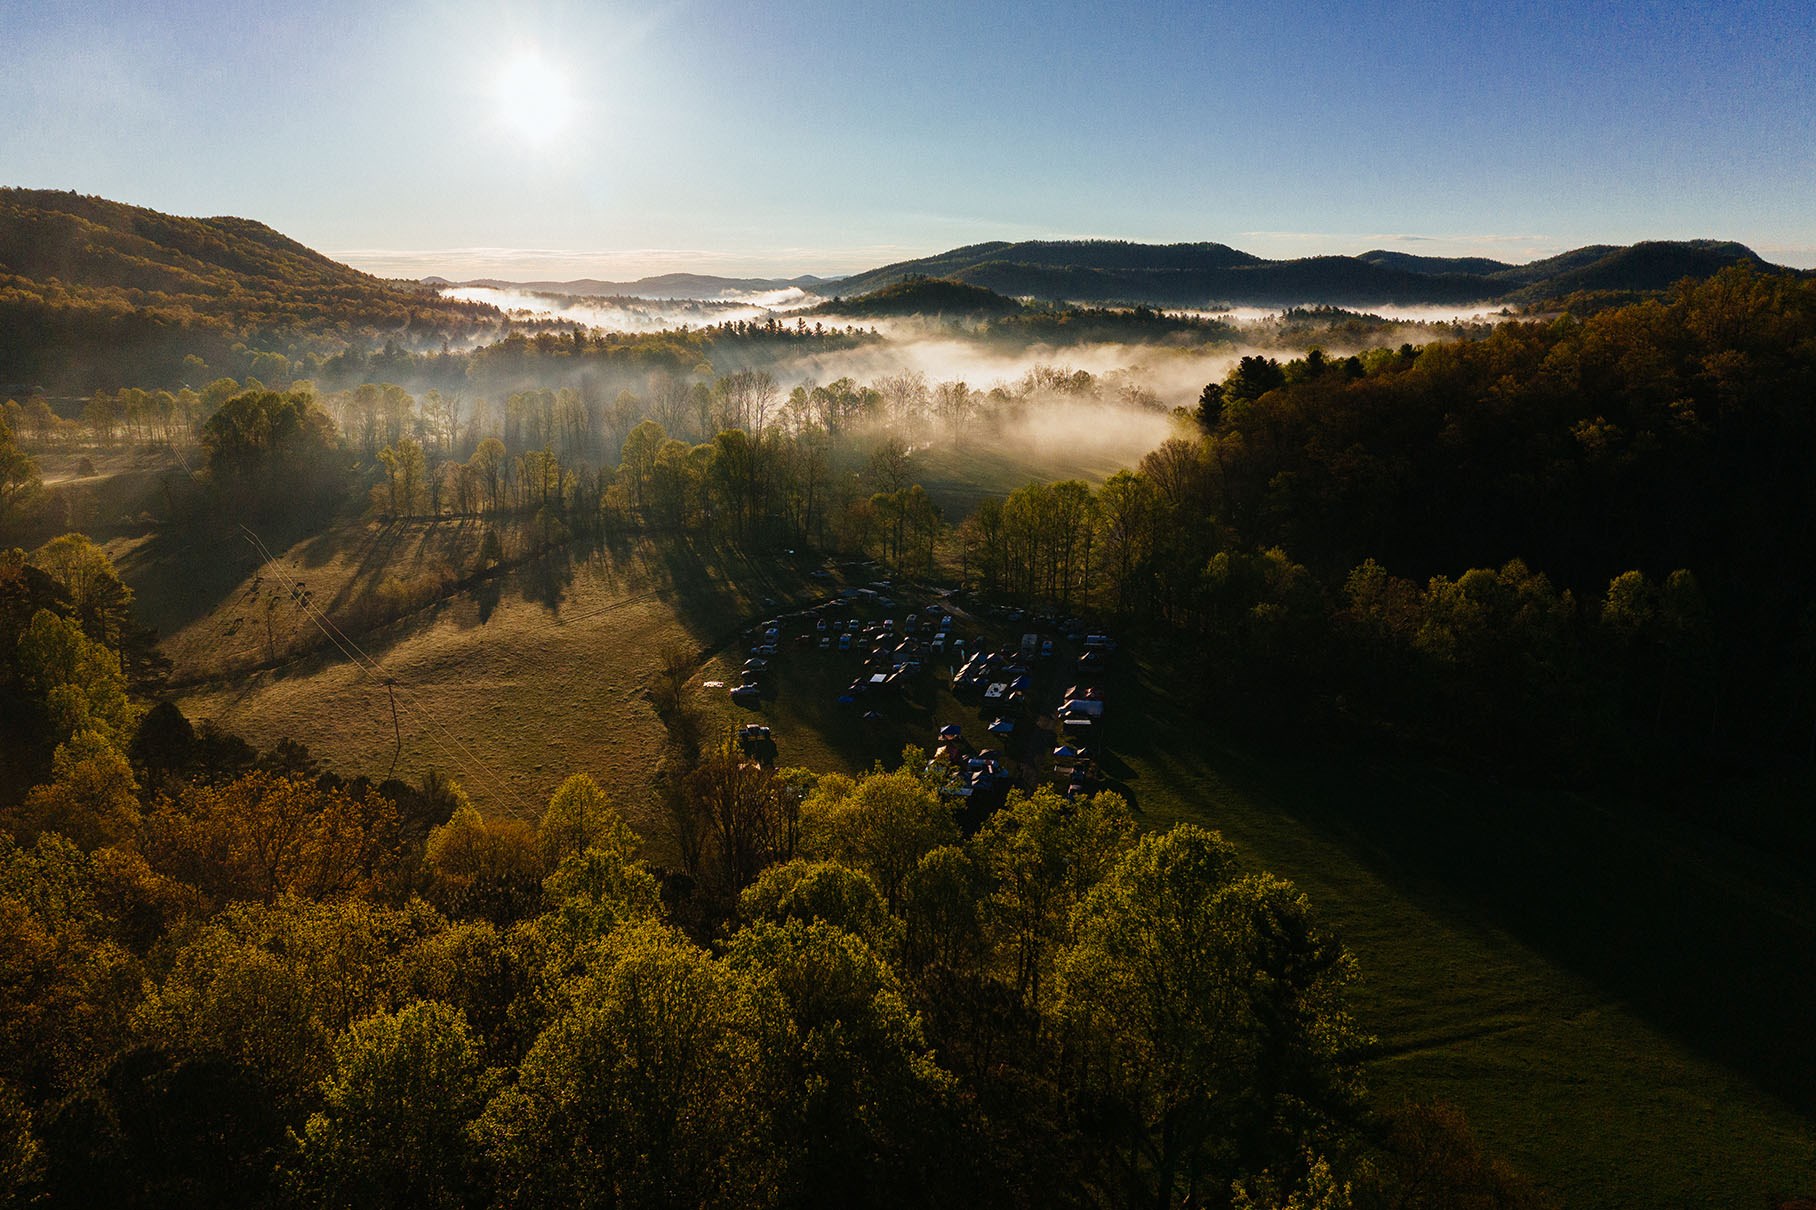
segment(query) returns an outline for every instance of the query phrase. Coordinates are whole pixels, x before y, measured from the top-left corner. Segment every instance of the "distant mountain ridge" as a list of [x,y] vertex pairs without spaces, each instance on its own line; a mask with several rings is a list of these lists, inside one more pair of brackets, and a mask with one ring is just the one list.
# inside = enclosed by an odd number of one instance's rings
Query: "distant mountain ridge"
[[1124,302],[1176,306],[1231,304],[1447,305],[1527,303],[1559,298],[1578,291],[1643,292],[1662,290],[1684,277],[1703,278],[1736,263],[1794,273],[1768,264],[1746,246],[1728,240],[1650,241],[1627,246],[1597,244],[1522,265],[1478,257],[1429,257],[1376,249],[1356,256],[1318,256],[1289,260],[1269,260],[1217,243],[1155,245],[1113,241],[1043,241],[981,243],[870,270],[815,289],[820,294],[855,298],[900,281],[921,277],[942,278],[987,288],[1005,296],[1085,303]]

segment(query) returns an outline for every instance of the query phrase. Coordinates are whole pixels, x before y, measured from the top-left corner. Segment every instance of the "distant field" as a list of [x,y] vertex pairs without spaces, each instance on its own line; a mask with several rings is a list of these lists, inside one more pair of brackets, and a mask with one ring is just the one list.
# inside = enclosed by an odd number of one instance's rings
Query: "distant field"
[[[1356,953],[1362,968],[1361,1023],[1379,1042],[1371,1083],[1383,1100],[1445,1098],[1461,1105],[1490,1144],[1572,1206],[1767,1205],[1771,1195],[1816,1192],[1816,1133],[1807,1090],[1790,1087],[1809,1066],[1813,1044],[1803,1027],[1816,916],[1805,880],[1656,819],[1363,758],[1339,769],[1250,749],[1198,724],[1161,675],[1125,664],[1112,675],[1108,771],[1150,827],[1190,818],[1219,828],[1255,862],[1296,881]],[[690,688],[724,732],[749,719],[774,726],[781,763],[828,771],[895,763],[905,742],[931,748],[936,725],[957,720],[975,737],[994,712],[951,698],[937,670],[873,723],[832,700],[856,671],[856,658],[789,644],[775,659],[773,695],[748,710],[704,682],[736,682],[751,624],[825,591],[783,560],[748,560],[671,543],[537,561],[360,638],[360,644],[400,686],[401,776],[436,767],[457,775],[490,810],[533,813],[568,772],[586,770],[614,789],[647,833],[659,831],[641,806],[663,733],[643,694],[664,641],[683,638],[704,661]],[[387,689],[344,658],[319,652],[253,675],[187,689],[182,707],[266,743],[297,737],[333,768],[384,775],[395,749]],[[199,580],[215,586],[188,607],[165,553],[123,541],[121,563],[176,626],[167,641],[180,679],[268,644],[257,614],[273,575],[237,551]],[[324,601],[351,605],[389,580],[460,559],[471,536],[350,523],[284,551],[285,565]],[[1059,664],[1046,673],[1038,706],[1066,674]],[[987,624],[956,609],[964,634]],[[995,623],[991,635],[1002,642],[1022,628]]]
[[1150,413],[1136,413],[1107,407],[1097,410],[1056,406],[1036,415],[1052,421],[1048,425],[1029,424],[1025,441],[995,438],[945,441],[915,450],[915,478],[941,506],[949,522],[956,523],[970,514],[984,497],[1002,497],[1033,480],[1048,482],[1075,478],[1096,484],[1133,465],[1171,433],[1169,422]]

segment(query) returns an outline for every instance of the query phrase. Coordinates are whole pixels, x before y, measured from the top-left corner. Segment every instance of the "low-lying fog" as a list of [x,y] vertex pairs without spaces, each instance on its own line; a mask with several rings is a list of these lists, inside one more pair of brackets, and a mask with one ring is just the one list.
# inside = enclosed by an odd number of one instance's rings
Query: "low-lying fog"
[[655,299],[615,296],[581,296],[477,286],[447,287],[441,293],[449,298],[490,304],[514,316],[577,323],[603,330],[644,333],[685,326],[694,327],[765,318],[820,301],[797,287],[756,293],[731,292],[714,300]]
[[[1368,315],[1401,322],[1438,324],[1484,322],[1493,322],[1506,317],[1505,304],[1481,302],[1458,306],[1390,304],[1344,306],[1344,311],[1360,315]],[[1190,311],[1178,312],[1240,324],[1262,323],[1280,318],[1286,309],[1278,307],[1241,306],[1217,311]]]
[[[853,348],[804,352],[767,367],[778,393],[849,379],[862,387],[914,377],[926,393],[961,382],[975,399],[997,388],[1038,406],[991,409],[996,438],[1011,437],[1038,457],[1089,444],[1093,451],[1130,465],[1176,432],[1173,409],[1194,407],[1206,382],[1221,381],[1242,356],[1259,353],[1286,360],[1316,345],[1332,356],[1345,356],[1367,348],[1427,342],[1439,334],[1419,325],[1492,322],[1502,316],[1490,304],[1462,307],[1380,307],[1345,311],[1379,317],[1407,327],[1371,325],[1362,345],[1332,333],[1303,332],[1301,317],[1283,317],[1283,308],[1250,307],[1185,313],[1223,320],[1249,333],[1242,343],[1015,344],[967,336],[930,320],[815,317],[829,327],[857,326],[882,338]],[[581,324],[601,330],[637,333],[784,317],[819,300],[797,288],[726,296],[715,300],[665,300],[607,296],[574,296],[486,287],[453,287],[443,292],[452,297],[487,302],[525,318]],[[1093,378],[1088,391],[1074,391],[1063,381],[1081,370]]]

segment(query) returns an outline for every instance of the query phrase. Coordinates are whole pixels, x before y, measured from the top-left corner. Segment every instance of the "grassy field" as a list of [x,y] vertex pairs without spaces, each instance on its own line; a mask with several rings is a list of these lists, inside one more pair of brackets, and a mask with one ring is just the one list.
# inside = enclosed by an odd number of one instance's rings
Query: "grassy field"
[[[178,682],[189,681],[179,703],[195,719],[211,719],[263,746],[288,736],[304,743],[332,770],[396,775],[413,778],[434,767],[459,778],[478,803],[492,810],[535,815],[559,781],[575,771],[593,774],[638,816],[663,743],[662,724],[644,697],[663,645],[677,640],[699,649],[715,645],[777,587],[778,564],[636,544],[542,558],[355,639],[371,667],[329,646],[285,594],[280,613],[297,637],[318,639],[313,652],[245,676],[197,681],[226,658],[262,651],[266,633],[246,622],[280,577],[269,565],[249,564],[220,607],[181,626],[166,642]],[[357,601],[352,589],[375,546],[392,546],[396,535],[363,531],[345,539],[343,552],[312,566],[301,545],[280,556],[287,576],[311,586],[324,601]],[[441,557],[418,535],[403,542],[430,563]],[[391,561],[392,573],[409,574],[411,558]],[[396,689],[397,726],[392,722],[392,688]]]
[[1778,970],[1789,984],[1807,984],[1813,933],[1808,903],[1766,872],[1736,881],[1725,856],[1655,830],[1655,820],[1612,818],[1582,804],[1388,766],[1337,769],[1253,756],[1208,734],[1184,744],[1147,718],[1149,733],[1124,752],[1146,819],[1157,825],[1188,818],[1218,827],[1258,863],[1296,881],[1357,954],[1366,976],[1361,1002],[1363,1025],[1379,1040],[1372,1084],[1387,1100],[1443,1098],[1462,1106],[1489,1144],[1573,1206],[1766,1205],[1772,1196],[1816,1189],[1816,1128],[1808,1098],[1809,1040],[1797,1018],[1808,1001],[1774,1002],[1760,994]]
[[[1356,953],[1365,976],[1359,1004],[1363,1025],[1378,1040],[1371,1081],[1382,1100],[1447,1098],[1463,1107],[1487,1142],[1571,1206],[1766,1206],[1773,1195],[1816,1192],[1816,1042],[1805,1025],[1816,950],[1816,910],[1802,874],[1657,817],[1356,754],[1331,764],[1240,743],[1200,724],[1164,675],[1126,664],[1112,674],[1108,772],[1150,827],[1189,818],[1221,829],[1255,863],[1296,881]],[[974,738],[994,712],[951,698],[936,670],[872,723],[832,700],[857,669],[856,657],[789,645],[775,660],[772,694],[753,710],[735,706],[707,681],[737,682],[751,624],[825,591],[784,560],[749,560],[665,541],[544,558],[359,637],[376,673],[322,647],[250,675],[190,684],[181,705],[265,744],[290,735],[341,771],[414,776],[433,766],[457,775],[490,810],[534,812],[569,771],[589,771],[613,788],[648,833],[658,830],[641,806],[663,733],[644,696],[663,643],[679,638],[702,655],[692,691],[721,728],[756,718],[774,727],[782,763],[829,771],[895,763],[905,742],[931,747],[937,725],[958,720]],[[120,539],[115,553],[156,616],[173,623],[167,643],[179,678],[200,676],[271,645],[253,609],[282,577],[241,551],[186,574],[147,539]],[[285,569],[326,605],[347,609],[393,580],[459,562],[473,536],[446,525],[434,533],[351,522],[283,549]],[[402,749],[396,750],[385,676],[397,680]],[[1036,701],[1044,705],[1064,671],[1055,666]],[[299,614],[294,644],[311,639]],[[997,625],[999,643],[1022,628]],[[957,611],[967,634],[981,624]]]

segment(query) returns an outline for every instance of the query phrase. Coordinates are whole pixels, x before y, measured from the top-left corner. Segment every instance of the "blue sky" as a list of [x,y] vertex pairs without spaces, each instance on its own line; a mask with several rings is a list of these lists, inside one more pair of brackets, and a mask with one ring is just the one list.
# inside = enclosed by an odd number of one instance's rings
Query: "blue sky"
[[76,189],[183,214],[245,214],[362,267],[399,275],[630,276],[672,269],[758,274],[846,272],[979,240],[1097,236],[1152,241],[1215,240],[1273,257],[1387,248],[1523,260],[1586,243],[1697,237],[1738,238],[1778,263],[1816,266],[1816,4],[1461,4],[1240,5],[1235,3],[1053,4],[612,3],[608,0],[396,0],[386,4],[307,0],[268,6],[212,0],[69,3],[13,0],[0,6],[0,183]]

